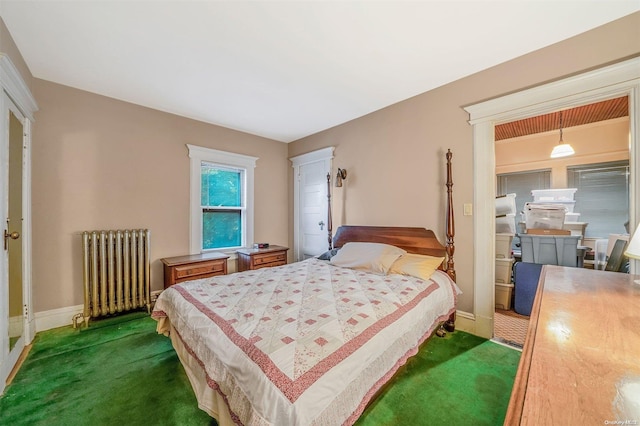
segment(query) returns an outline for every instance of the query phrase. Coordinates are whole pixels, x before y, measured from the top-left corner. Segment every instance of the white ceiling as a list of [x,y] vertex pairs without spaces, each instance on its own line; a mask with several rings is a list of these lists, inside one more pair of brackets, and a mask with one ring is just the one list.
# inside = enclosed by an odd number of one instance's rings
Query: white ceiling
[[624,1],[540,1],[513,0],[497,1],[218,1],[96,0],[74,1],[40,0],[0,0],[0,13],[34,77],[210,123],[285,142],[289,142],[345,122],[640,10],[640,0]]

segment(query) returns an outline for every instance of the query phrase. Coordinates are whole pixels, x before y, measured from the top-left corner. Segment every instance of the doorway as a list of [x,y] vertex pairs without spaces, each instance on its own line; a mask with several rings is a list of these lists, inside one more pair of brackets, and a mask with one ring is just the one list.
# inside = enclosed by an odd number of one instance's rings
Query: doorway
[[[629,155],[629,120],[628,97],[625,96],[495,125],[496,179],[496,193],[498,197],[510,194],[507,198],[497,198],[496,209],[505,204],[505,199],[511,200],[508,206],[516,209],[507,217],[501,217],[496,225],[496,266],[494,338],[522,347],[533,300],[536,278],[522,277],[530,269],[517,269],[521,260],[521,246],[519,237],[526,229],[523,212],[527,203],[538,202],[566,208],[564,222],[559,224],[566,232],[577,238],[577,250],[586,255],[578,260],[578,267],[594,268],[594,257],[597,241],[625,232],[624,224],[629,218],[629,187],[628,183]],[[550,153],[561,141],[574,149],[574,155],[551,158]],[[511,222],[509,227],[515,233],[505,233],[503,224],[507,219]],[[513,238],[507,252],[500,242],[509,238]],[[509,262],[513,262],[511,268],[505,267]],[[516,271],[520,271],[518,283]]]
[[[470,115],[469,123],[473,126],[474,150],[474,202],[476,206],[474,220],[474,312],[465,319],[465,328],[483,337],[491,338],[494,328],[493,319],[495,296],[494,292],[495,268],[494,262],[495,254],[495,150],[495,126],[502,123],[621,96],[629,96],[630,137],[630,231],[634,230],[640,221],[640,210],[635,207],[640,196],[640,141],[637,133],[640,128],[640,58],[635,58],[593,71],[464,108]],[[631,264],[631,272],[640,271],[636,261]]]
[[321,254],[328,249],[328,233],[329,229],[328,200],[329,190],[328,179],[330,175],[334,146],[322,149],[291,158],[294,174],[294,261],[300,261]]

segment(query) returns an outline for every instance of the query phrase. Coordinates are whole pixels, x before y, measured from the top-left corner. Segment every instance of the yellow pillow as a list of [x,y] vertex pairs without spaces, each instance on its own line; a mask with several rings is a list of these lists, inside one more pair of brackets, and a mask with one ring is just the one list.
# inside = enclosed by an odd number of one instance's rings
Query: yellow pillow
[[443,257],[435,257],[431,256],[407,253],[398,258],[392,265],[388,272],[390,274],[410,275],[424,280],[428,280],[436,269],[441,265],[445,258]]

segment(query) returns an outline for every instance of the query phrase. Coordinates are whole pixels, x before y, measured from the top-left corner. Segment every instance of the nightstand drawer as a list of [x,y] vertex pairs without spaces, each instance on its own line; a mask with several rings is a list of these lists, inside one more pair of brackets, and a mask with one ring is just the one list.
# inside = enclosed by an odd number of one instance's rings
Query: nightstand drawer
[[174,275],[176,280],[208,274],[214,273],[218,272],[221,273],[225,270],[223,262],[218,261],[209,261],[205,262],[187,265],[176,266],[174,269]]
[[164,286],[167,288],[174,284],[186,281],[227,274],[227,260],[229,256],[221,253],[210,252],[204,254],[181,256],[161,259],[164,266]]
[[263,268],[285,265],[287,262],[287,254],[288,248],[280,246],[273,246],[263,249],[241,249],[237,250],[238,260],[238,271],[253,270]]
[[281,264],[286,264],[286,254],[283,252],[278,252],[276,253],[268,254],[255,256],[254,261],[254,266],[262,266],[268,264],[276,263]]

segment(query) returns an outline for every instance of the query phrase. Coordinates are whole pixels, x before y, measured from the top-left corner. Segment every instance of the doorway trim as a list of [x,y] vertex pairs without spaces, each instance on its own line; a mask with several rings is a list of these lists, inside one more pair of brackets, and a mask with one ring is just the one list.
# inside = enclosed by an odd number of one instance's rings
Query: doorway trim
[[[464,107],[469,114],[469,122],[473,127],[474,201],[475,207],[474,232],[474,333],[490,339],[493,335],[493,321],[495,298],[495,219],[495,126],[499,124],[548,113],[558,110],[624,96],[629,97],[630,201],[630,227],[631,233],[640,223],[640,209],[635,208],[640,199],[640,58],[636,57],[613,65],[480,103]],[[640,261],[631,261],[631,273],[640,273]]]
[[331,146],[314,151],[289,158],[292,163],[294,171],[293,175],[294,191],[294,230],[293,248],[294,261],[301,260],[301,252],[300,211],[300,167],[307,164],[322,161],[328,161],[328,167],[327,173],[331,173],[331,161],[334,157],[335,146]]

